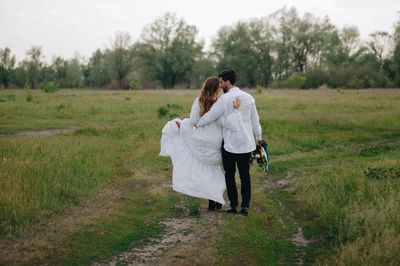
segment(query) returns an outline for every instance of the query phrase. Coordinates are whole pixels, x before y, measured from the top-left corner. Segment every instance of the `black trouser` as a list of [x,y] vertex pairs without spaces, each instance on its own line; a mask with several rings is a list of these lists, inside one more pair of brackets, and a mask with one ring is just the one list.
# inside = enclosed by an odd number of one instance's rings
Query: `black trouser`
[[238,168],[240,176],[241,184],[241,190],[242,202],[241,207],[248,208],[250,203],[251,193],[251,183],[249,171],[250,159],[251,153],[247,153],[239,154],[231,153],[227,151],[222,146],[222,157],[223,165],[225,172],[225,178],[228,195],[230,202],[230,207],[235,208],[238,206],[238,196],[236,184],[235,180],[236,164]]

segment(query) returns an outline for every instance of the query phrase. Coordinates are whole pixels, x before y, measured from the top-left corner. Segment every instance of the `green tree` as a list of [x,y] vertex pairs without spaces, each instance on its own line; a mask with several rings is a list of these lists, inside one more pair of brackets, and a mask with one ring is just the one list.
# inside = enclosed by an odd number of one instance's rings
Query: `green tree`
[[294,25],[298,23],[298,17],[297,10],[294,8],[287,9],[286,7],[279,10],[268,16],[267,20],[271,26],[272,39],[273,43],[273,57],[274,63],[272,67],[272,75],[275,80],[287,79],[294,70],[293,65],[291,61],[291,56],[292,46],[294,34]]
[[392,74],[392,75],[391,79],[394,81],[394,85],[398,87],[400,87],[400,43],[398,43],[395,48],[392,59],[390,63],[390,70]]
[[175,14],[167,13],[144,28],[141,37],[141,41],[135,44],[135,53],[138,57],[137,65],[142,69],[142,76],[148,79],[160,82],[163,88],[171,88],[180,83],[190,83],[194,63],[201,58],[201,52],[203,44],[196,41],[196,36],[198,32],[196,27],[188,24],[182,19],[178,19]]
[[3,49],[0,49],[0,83],[4,85],[6,89],[10,84],[12,80],[15,68],[16,59],[14,55],[11,54],[11,50],[7,47]]
[[255,62],[255,67],[253,70],[253,80],[255,81],[254,85],[261,85],[267,87],[272,79],[272,70],[273,60],[272,56],[273,50],[272,35],[271,28],[268,21],[261,19],[252,21],[248,24],[250,39],[250,46]]
[[295,25],[294,32],[291,54],[295,69],[297,72],[302,73],[306,72],[307,68],[309,65],[309,61],[313,61],[318,64],[319,60],[319,56],[323,48],[326,39],[330,39],[329,37],[333,35],[334,37],[334,25],[330,23],[329,17],[326,17],[321,20],[317,18],[310,14],[306,13],[302,19],[299,19]]
[[53,58],[51,66],[54,72],[54,80],[59,86],[63,88],[66,87],[66,75],[68,62],[66,60],[59,56]]
[[[394,50],[392,55],[391,58],[384,61],[384,65],[383,67],[386,74],[393,82],[394,87],[395,86],[400,87],[400,16],[398,20],[394,25],[393,42],[394,40]],[[399,11],[397,15],[400,15]]]
[[27,86],[32,89],[36,88],[38,82],[39,74],[40,71],[43,65],[42,58],[42,48],[39,46],[32,46],[31,49],[26,52],[26,54],[27,58],[22,62],[22,65],[25,71],[25,75],[26,81]]
[[271,78],[272,58],[270,54],[271,52],[270,32],[268,24],[262,20],[254,20],[249,22],[240,22],[231,27],[223,27],[219,30],[217,38],[213,44],[214,53],[219,61],[216,69],[221,70],[229,68],[237,71],[240,77],[240,86],[254,87],[257,85],[262,85],[267,86]]
[[196,88],[200,88],[205,80],[209,77],[215,75],[216,75],[216,61],[206,55],[195,61],[192,71],[191,85]]
[[83,77],[82,68],[79,57],[77,54],[74,57],[67,62],[65,72],[65,81],[64,86],[70,88],[81,87],[83,83]]
[[344,66],[347,66],[355,62],[355,58],[360,54],[356,53],[360,50],[360,45],[359,32],[357,27],[351,26],[345,26],[341,30],[333,29],[325,33],[323,37],[323,43],[321,47],[319,64],[316,65],[321,68],[327,67],[332,68]]
[[101,87],[112,81],[112,76],[110,68],[110,66],[107,61],[107,54],[103,53],[100,49],[97,49],[90,58],[88,64],[87,68],[88,74],[88,81],[90,86]]
[[367,43],[367,45],[372,54],[375,56],[378,63],[380,70],[383,66],[383,61],[388,57],[390,49],[392,45],[392,38],[389,34],[389,33],[382,31],[378,31],[371,33],[369,36],[369,40]]
[[240,86],[256,86],[252,71],[255,66],[255,62],[250,44],[250,35],[247,23],[243,22],[240,22],[232,27],[224,27],[219,30],[217,40],[213,45],[219,62],[217,67],[218,71],[225,69],[233,69],[238,72]]
[[129,82],[127,79],[128,75],[132,72],[133,68],[133,54],[130,47],[131,45],[131,37],[129,33],[120,32],[116,34],[116,35],[112,43],[111,50],[109,50],[107,54],[108,58],[108,62],[113,75],[118,82],[120,88],[125,89],[129,88]]

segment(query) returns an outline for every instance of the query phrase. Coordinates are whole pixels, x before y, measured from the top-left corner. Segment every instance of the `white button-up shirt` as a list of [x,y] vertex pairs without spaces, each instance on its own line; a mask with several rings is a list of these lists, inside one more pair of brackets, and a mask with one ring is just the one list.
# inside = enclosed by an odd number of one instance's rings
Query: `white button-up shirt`
[[228,118],[235,110],[232,104],[237,96],[241,99],[241,106],[239,110],[241,117],[236,127],[228,126],[223,128],[224,149],[229,152],[238,154],[251,152],[256,149],[256,145],[255,140],[261,140],[261,126],[259,122],[259,116],[255,104],[254,98],[249,94],[241,90],[237,87],[232,87],[228,92],[220,96],[216,102],[207,113],[202,116],[198,121],[197,126],[200,127],[208,124],[220,118],[223,121],[228,121]]

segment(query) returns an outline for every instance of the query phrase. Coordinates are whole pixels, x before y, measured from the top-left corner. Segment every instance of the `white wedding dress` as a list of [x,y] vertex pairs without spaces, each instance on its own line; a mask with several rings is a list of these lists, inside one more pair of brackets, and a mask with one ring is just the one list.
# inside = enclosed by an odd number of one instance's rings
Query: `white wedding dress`
[[[224,173],[221,166],[222,127],[236,128],[237,121],[241,119],[239,112],[233,112],[224,122],[220,119],[211,123],[206,126],[197,128],[193,127],[200,117],[200,108],[198,98],[194,102],[191,111],[190,118],[182,119],[175,119],[168,122],[162,130],[161,147],[160,156],[170,156],[172,161],[173,167],[172,180],[173,190],[188,195],[212,200],[220,203],[224,205],[225,202],[223,196],[226,187]],[[180,122],[180,128],[176,125],[176,121]]]

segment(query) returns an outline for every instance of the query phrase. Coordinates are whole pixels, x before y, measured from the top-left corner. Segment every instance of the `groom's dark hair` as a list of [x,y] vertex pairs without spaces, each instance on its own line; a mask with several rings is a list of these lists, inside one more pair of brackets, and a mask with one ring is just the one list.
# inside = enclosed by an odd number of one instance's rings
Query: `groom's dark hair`
[[223,81],[227,81],[229,80],[232,85],[235,85],[236,81],[237,74],[236,73],[234,70],[225,70],[218,74],[218,77],[222,78]]

